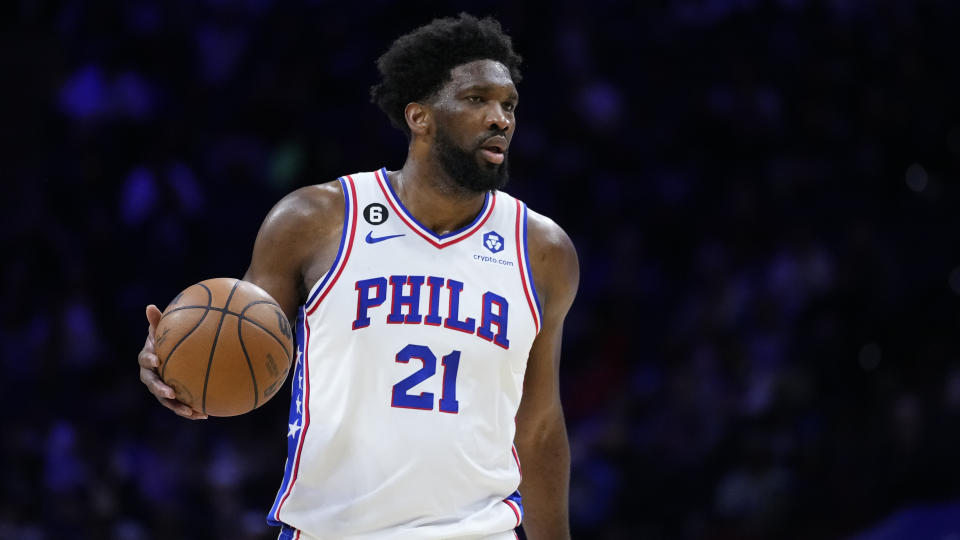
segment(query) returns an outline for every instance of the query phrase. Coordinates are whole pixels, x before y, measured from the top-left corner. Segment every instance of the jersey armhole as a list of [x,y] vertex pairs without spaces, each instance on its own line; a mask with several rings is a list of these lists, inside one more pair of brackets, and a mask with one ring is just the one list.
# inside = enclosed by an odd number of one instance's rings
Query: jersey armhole
[[352,178],[348,175],[339,179],[344,197],[344,215],[341,236],[336,257],[331,267],[318,281],[311,290],[305,305],[306,315],[311,315],[317,308],[338,278],[348,260],[352,249],[353,239],[356,227],[356,193]]
[[527,206],[517,199],[516,240],[522,285],[534,322],[536,334],[541,330],[542,314],[541,304],[537,293],[529,260],[529,252],[527,242]]

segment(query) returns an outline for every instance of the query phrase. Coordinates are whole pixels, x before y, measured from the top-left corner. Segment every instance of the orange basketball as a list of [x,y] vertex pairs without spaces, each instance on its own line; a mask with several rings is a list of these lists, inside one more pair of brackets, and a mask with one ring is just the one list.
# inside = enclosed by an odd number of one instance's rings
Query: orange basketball
[[214,278],[192,285],[175,297],[165,310],[156,329],[155,351],[159,359],[158,372],[165,383],[174,389],[178,400],[203,413],[214,416],[233,416],[251,411],[274,396],[285,380],[290,366],[294,348],[290,324],[280,307],[267,292],[252,283],[231,278]]

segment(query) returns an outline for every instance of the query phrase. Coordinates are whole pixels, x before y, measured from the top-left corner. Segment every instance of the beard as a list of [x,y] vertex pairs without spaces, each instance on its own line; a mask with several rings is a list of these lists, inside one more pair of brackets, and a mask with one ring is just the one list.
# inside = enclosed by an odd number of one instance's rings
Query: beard
[[466,151],[457,146],[443,128],[438,128],[436,133],[433,150],[435,157],[443,170],[453,181],[459,190],[471,193],[479,193],[501,189],[509,182],[508,161],[505,154],[503,163],[497,164],[479,161],[477,156],[480,146],[472,151]]

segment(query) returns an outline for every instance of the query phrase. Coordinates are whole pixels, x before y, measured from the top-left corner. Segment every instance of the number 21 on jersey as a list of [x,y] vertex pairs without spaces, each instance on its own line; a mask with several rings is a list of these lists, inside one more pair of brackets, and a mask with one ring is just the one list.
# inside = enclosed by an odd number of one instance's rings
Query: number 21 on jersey
[[[420,369],[397,383],[393,387],[391,406],[393,407],[426,410],[434,410],[434,394],[430,392],[422,392],[418,394],[410,394],[409,390],[420,383],[436,374],[437,357],[427,346],[412,344],[408,344],[396,354],[395,362],[407,364],[412,359],[420,360],[423,364]],[[460,351],[455,350],[441,358],[442,374],[442,393],[439,403],[439,411],[449,413],[458,413],[459,405],[456,396],[456,382],[460,357]]]

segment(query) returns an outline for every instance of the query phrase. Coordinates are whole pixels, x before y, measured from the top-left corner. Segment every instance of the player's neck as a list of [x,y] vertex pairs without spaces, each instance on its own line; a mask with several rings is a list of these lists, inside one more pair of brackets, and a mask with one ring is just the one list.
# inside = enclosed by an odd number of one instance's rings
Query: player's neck
[[407,159],[402,169],[398,171],[388,172],[388,178],[398,197],[410,213],[423,225],[439,235],[447,234],[466,226],[473,221],[483,208],[486,193],[468,193],[462,189],[437,165]]

